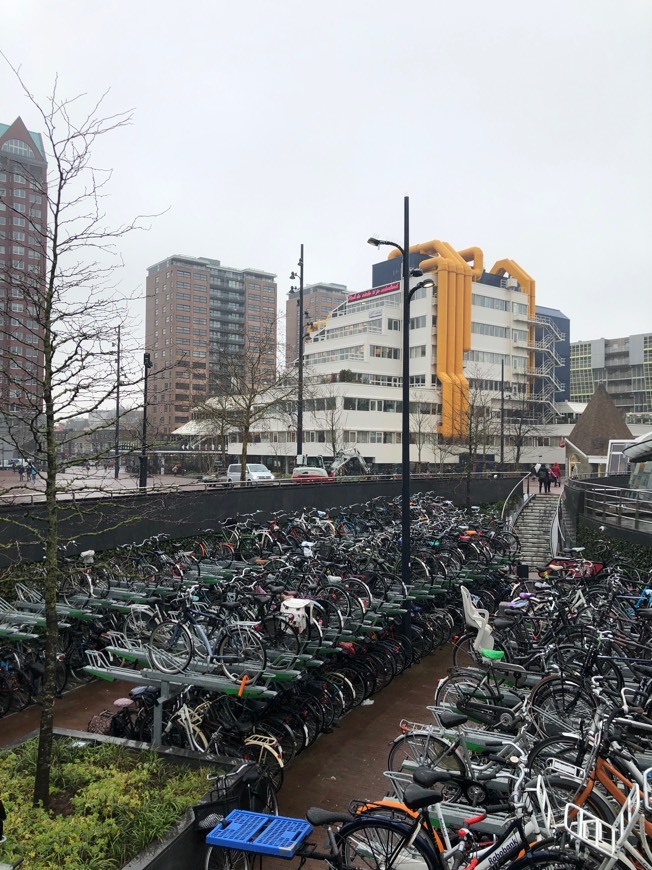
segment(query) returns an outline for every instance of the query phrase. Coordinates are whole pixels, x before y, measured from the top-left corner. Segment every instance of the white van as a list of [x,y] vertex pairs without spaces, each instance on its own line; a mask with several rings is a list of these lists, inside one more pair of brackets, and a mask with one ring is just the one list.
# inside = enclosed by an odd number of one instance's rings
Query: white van
[[[271,481],[275,479],[271,471],[263,464],[248,464],[246,466],[246,482],[260,482]],[[241,463],[229,465],[227,471],[227,483],[236,483],[241,482]]]

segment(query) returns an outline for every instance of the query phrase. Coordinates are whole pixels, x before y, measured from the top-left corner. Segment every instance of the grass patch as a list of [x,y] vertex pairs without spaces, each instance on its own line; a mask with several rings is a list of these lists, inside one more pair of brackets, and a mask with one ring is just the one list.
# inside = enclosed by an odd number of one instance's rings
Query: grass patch
[[55,739],[51,775],[52,807],[50,811],[33,807],[31,801],[38,741],[30,741],[15,749],[0,752],[0,791],[7,813],[5,828],[7,841],[2,848],[2,860],[9,863],[23,857],[25,870],[44,870],[48,868],[74,868],[78,870],[117,870],[166,833],[191,805],[197,802],[208,789],[207,768],[194,769],[163,759],[154,752],[134,752],[112,744],[87,744],[80,746],[79,741]]

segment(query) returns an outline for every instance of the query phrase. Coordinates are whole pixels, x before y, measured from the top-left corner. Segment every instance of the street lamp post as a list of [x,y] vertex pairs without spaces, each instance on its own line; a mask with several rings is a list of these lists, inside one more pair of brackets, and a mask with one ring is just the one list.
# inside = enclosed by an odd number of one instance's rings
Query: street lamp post
[[404,239],[403,246],[390,241],[370,238],[367,243],[377,247],[387,245],[395,248],[401,253],[402,259],[403,304],[402,347],[402,458],[401,462],[402,476],[401,525],[401,578],[404,584],[409,584],[411,575],[410,566],[410,449],[409,386],[409,353],[410,349],[409,338],[410,303],[415,292],[422,287],[432,287],[435,283],[430,279],[422,280],[410,290],[409,239],[409,197],[404,196]]
[[298,325],[298,379],[297,402],[297,454],[302,454],[303,442],[302,438],[303,428],[303,362],[304,340],[304,246],[302,243],[300,247],[299,274],[293,271],[290,276],[291,280],[299,279]]
[[504,360],[501,360],[501,370],[500,393],[500,470],[504,470],[504,457],[505,435],[504,419],[505,409],[504,400],[505,402],[504,381]]
[[148,392],[148,376],[149,370],[152,366],[151,357],[149,353],[145,352],[143,357],[144,373],[144,390],[143,413],[142,434],[139,476],[139,488],[146,491],[147,483],[147,414]]
[[117,326],[117,370],[116,393],[116,407],[115,430],[115,448],[114,475],[116,481],[119,477],[120,467],[120,453],[119,449],[120,427],[120,376],[121,372],[120,368],[121,362],[121,326]]

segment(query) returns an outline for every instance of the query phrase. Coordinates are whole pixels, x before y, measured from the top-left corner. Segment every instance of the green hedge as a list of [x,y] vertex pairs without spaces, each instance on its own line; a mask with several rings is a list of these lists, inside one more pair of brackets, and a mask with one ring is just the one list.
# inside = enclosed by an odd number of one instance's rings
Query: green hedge
[[57,867],[84,870],[117,870],[166,833],[208,789],[207,768],[193,769],[164,760],[154,752],[133,752],[112,744],[95,744],[66,739],[55,739],[51,776],[52,810],[32,807],[31,798],[35,772],[37,741],[32,740],[15,749],[0,752],[0,791],[7,814],[5,825],[6,843],[0,848],[1,860],[7,862],[23,857],[25,869],[34,870]]
[[652,570],[652,547],[637,544],[609,536],[608,529],[602,532],[579,524],[577,531],[577,545],[586,547],[586,556],[591,559],[599,559],[599,554],[604,553],[604,541],[608,542],[610,551],[616,552],[641,571],[646,572]]

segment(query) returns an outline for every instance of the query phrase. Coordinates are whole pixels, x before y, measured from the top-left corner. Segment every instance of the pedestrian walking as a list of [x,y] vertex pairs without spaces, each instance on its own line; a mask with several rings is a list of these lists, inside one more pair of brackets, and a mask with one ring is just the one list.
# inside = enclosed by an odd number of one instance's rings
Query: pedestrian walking
[[544,489],[545,493],[550,493],[551,486],[554,476],[552,471],[549,466],[545,465],[546,474],[546,478],[544,484]]
[[23,465],[22,464],[18,466],[19,480],[19,481],[23,483],[25,470]]
[[37,473],[36,468],[32,466],[29,470],[29,474],[31,481],[31,482],[34,486],[36,482]]
[[556,487],[560,487],[561,470],[560,466],[558,462],[554,462],[551,467],[551,469],[555,477],[554,484]]
[[539,493],[545,492],[547,490],[545,488],[548,476],[547,469],[545,465],[540,465],[537,471],[537,477],[539,484]]

